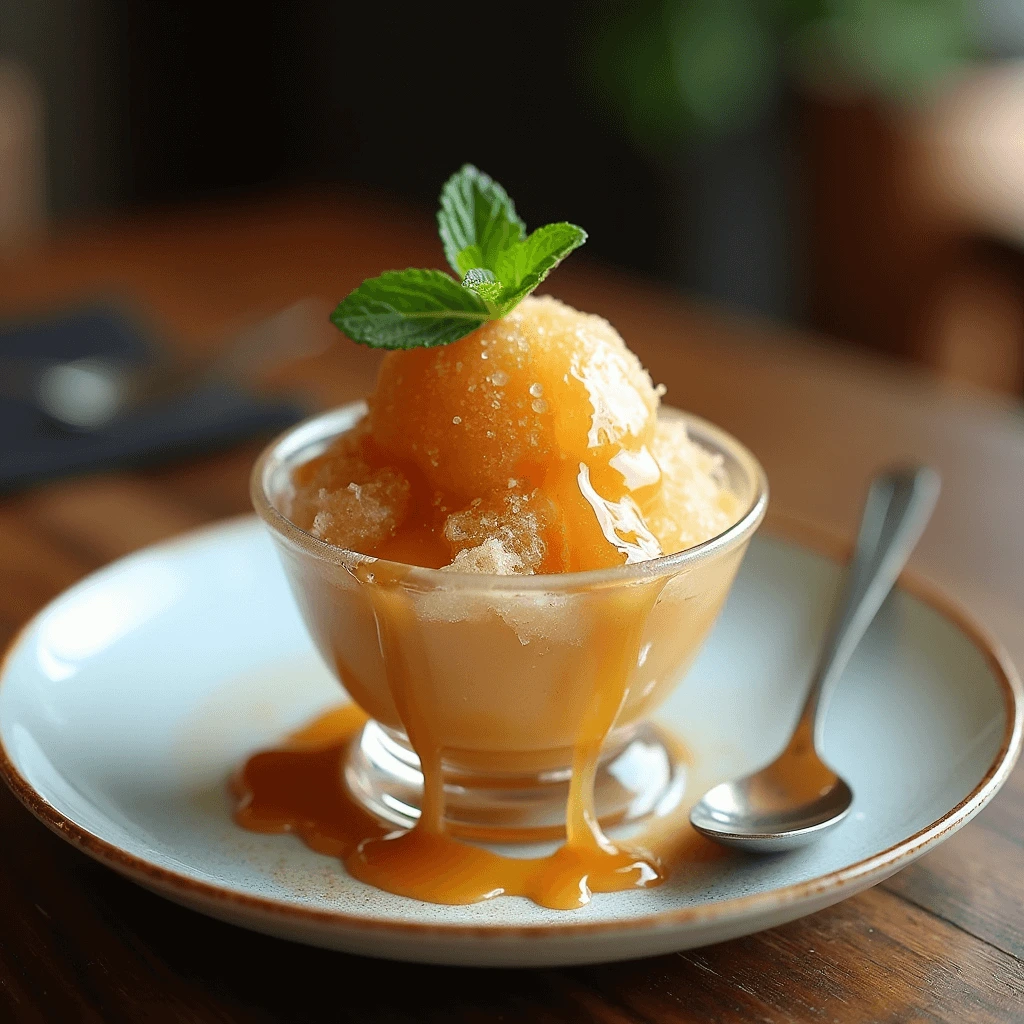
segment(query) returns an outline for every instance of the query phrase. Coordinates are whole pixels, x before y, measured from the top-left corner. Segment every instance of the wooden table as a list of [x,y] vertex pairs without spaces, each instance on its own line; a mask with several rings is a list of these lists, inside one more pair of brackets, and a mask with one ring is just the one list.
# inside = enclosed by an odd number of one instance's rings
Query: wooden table
[[[550,971],[455,970],[378,962],[286,944],[203,918],[149,894],[78,854],[33,819],[6,791],[0,792],[0,1018],[21,1021],[310,1021],[324,1012],[341,1021],[805,1021],[1024,1021],[1024,778],[1019,770],[991,806],[947,844],[887,882],[828,910],[769,932],[709,948],[639,962]],[[944,497],[915,560],[918,567],[970,607],[1024,665],[1024,421],[1021,410],[766,324],[727,319],[638,282],[592,268],[576,255],[552,281],[562,298],[611,318],[676,404],[712,418],[747,441],[768,468],[775,508],[841,531],[851,531],[871,469],[894,458],[924,458],[945,475]],[[362,278],[390,267],[437,264],[441,254],[429,218],[351,198],[274,200],[246,207],[169,214],[133,222],[81,225],[0,266],[0,308],[16,313],[105,292],[139,302],[181,345],[197,354],[236,324],[310,294],[336,300]],[[258,442],[174,465],[55,483],[0,501],[0,640],[7,640],[41,605],[82,575],[141,545],[248,508],[246,481]],[[342,342],[275,381],[280,388],[301,384],[320,404],[341,402],[369,389],[376,360],[373,354]]]

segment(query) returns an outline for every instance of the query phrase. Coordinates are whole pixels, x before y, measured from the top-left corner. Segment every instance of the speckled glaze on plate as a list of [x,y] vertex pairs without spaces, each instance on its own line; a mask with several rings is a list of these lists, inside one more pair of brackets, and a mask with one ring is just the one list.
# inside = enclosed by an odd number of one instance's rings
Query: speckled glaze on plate
[[[737,854],[682,868],[659,889],[596,896],[588,907],[572,912],[548,911],[516,897],[465,907],[441,907],[380,893],[348,878],[337,861],[311,852],[293,837],[249,834],[233,825],[224,780],[241,759],[339,701],[339,690],[313,651],[260,524],[246,517],[133,554],[84,580],[49,605],[20,633],[7,654],[0,677],[0,771],[21,801],[59,836],[152,891],[212,916],[277,936],[366,955],[449,964],[516,966],[572,964],[641,957],[712,943],[777,925],[830,905],[889,876],[961,827],[991,799],[1011,770],[1021,744],[1021,689],[1010,665],[984,633],[945,599],[908,577],[883,610],[852,662],[830,707],[825,754],[856,791],[854,810],[836,831],[811,848],[766,859]],[[695,756],[691,791],[762,764],[779,748],[795,716],[840,572],[837,561],[790,540],[755,537],[722,617],[693,669],[657,717],[685,739]]]

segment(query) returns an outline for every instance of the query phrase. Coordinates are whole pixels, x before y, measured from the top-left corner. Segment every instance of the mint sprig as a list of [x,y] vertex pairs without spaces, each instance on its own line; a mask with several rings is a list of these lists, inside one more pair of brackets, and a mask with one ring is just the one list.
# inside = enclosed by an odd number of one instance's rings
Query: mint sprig
[[503,187],[468,163],[448,180],[441,193],[438,226],[446,257],[459,279],[437,270],[390,271],[364,282],[337,305],[330,320],[353,341],[376,348],[405,349],[448,344],[472,332],[489,320],[502,318],[539,285],[561,260],[587,239],[585,230],[565,222],[546,225],[529,234]]
[[439,232],[448,262],[461,277],[474,268],[493,269],[500,253],[526,236],[525,225],[516,213],[514,204],[501,185],[468,163],[447,181],[442,190],[437,218]]

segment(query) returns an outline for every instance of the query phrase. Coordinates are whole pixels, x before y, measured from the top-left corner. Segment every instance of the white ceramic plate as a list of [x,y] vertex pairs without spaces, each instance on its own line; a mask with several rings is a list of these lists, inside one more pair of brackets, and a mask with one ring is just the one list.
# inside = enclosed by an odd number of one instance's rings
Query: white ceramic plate
[[[83,851],[154,891],[213,916],[274,935],[367,955],[452,964],[553,965],[639,957],[716,942],[772,926],[823,908],[885,878],[958,829],[989,801],[1009,773],[1021,745],[1021,691],[1011,669],[980,631],[945,603],[911,583],[889,602],[852,661],[829,712],[826,756],[851,783],[857,798],[849,819],[812,848],[769,859],[737,855],[679,870],[667,884],[649,891],[601,895],[577,912],[554,912],[513,897],[467,907],[442,907],[384,894],[348,878],[337,861],[311,852],[293,837],[250,834],[232,824],[224,780],[240,760],[339,700],[339,690],[312,650],[270,546],[255,519],[230,522],[132,555],[94,574],[53,602],[23,630],[8,654],[0,679],[0,768],[17,796],[46,824]],[[659,716],[685,738],[697,757],[693,790],[769,760],[792,724],[840,571],[831,559],[789,542],[755,538],[721,620],[694,668]]]

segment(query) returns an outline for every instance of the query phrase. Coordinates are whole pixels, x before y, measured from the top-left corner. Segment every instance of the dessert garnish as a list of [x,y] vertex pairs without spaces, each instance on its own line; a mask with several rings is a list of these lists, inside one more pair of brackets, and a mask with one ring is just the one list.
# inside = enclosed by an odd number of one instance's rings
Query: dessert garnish
[[331,317],[333,323],[352,340],[374,348],[401,349],[446,345],[468,335],[488,321],[504,318],[549,275],[562,259],[587,240],[585,230],[568,222],[551,223],[529,233],[504,188],[471,164],[466,164],[448,180],[442,191],[437,221],[446,257],[459,279],[435,268],[391,271],[367,280],[340,302]]

